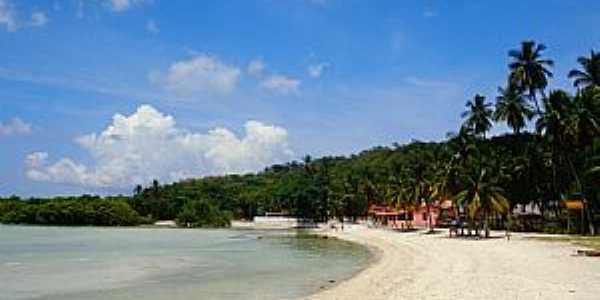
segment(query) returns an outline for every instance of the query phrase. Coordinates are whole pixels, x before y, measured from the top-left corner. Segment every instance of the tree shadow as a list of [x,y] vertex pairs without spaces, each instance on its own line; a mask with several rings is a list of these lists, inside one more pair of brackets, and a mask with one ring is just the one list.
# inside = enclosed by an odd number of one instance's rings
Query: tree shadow
[[392,228],[392,231],[396,232],[405,233],[415,232],[419,230],[415,228]]
[[472,240],[476,241],[481,240],[481,241],[490,240],[505,239],[505,237],[503,236],[490,236],[486,238],[485,236],[469,235],[459,235],[453,236],[455,235],[451,236],[447,236],[446,238],[448,239],[467,240]]

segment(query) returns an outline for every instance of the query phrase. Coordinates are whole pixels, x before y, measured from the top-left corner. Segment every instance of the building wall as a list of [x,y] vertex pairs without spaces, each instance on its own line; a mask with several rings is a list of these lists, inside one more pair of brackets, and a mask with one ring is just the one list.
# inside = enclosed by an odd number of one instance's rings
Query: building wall
[[[414,226],[423,227],[427,227],[429,220],[428,222],[427,208],[425,207],[421,207],[413,213],[413,222]],[[432,223],[437,226],[439,217],[440,211],[438,208],[434,208],[432,207],[430,211],[432,218]]]

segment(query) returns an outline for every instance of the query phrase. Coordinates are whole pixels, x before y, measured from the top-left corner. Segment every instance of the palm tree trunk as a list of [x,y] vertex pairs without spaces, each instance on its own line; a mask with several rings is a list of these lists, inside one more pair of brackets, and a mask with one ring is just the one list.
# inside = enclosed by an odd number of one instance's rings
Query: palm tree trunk
[[484,218],[485,217],[484,223],[485,231],[485,237],[486,239],[489,238],[490,234],[489,225],[489,215],[486,211]]
[[[584,200],[584,207],[581,209],[585,210],[589,233],[592,235],[595,235],[595,230],[593,222],[593,219],[587,201]],[[580,192],[583,192],[583,188],[580,180],[578,175],[577,174],[575,167],[571,159],[567,157],[567,161],[576,181],[577,187]],[[583,211],[582,213],[582,227],[583,229]],[[582,234],[584,234],[583,230],[582,230]]]
[[588,224],[590,235],[595,235],[595,229],[591,212],[589,204],[586,200],[583,208],[586,212],[586,217]]
[[429,204],[427,204],[427,210],[428,220],[429,232],[433,232],[434,231],[433,226],[431,212],[431,205]]

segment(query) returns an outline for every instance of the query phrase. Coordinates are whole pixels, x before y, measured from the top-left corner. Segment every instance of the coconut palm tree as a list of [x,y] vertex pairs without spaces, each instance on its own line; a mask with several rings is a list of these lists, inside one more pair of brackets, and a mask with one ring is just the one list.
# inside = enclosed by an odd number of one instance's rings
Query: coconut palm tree
[[463,112],[461,116],[466,119],[463,124],[463,128],[472,130],[473,134],[477,135],[481,135],[485,139],[486,132],[490,130],[492,126],[492,122],[491,119],[493,115],[493,110],[491,109],[492,103],[485,103],[485,97],[481,95],[477,94],[473,100],[469,100],[465,105],[468,109],[467,111]]
[[551,151],[551,162],[553,178],[554,197],[559,197],[559,191],[565,186],[559,184],[558,180],[559,176],[558,172],[562,170],[564,154],[568,150],[573,148],[574,144],[574,139],[572,134],[573,130],[569,127],[569,118],[572,108],[572,100],[570,95],[563,91],[557,90],[550,93],[547,99],[544,99],[544,111],[540,116],[536,122],[536,128],[538,133],[543,136],[545,140],[549,143]]
[[511,128],[515,134],[519,134],[521,129],[525,127],[526,123],[526,120],[531,120],[534,114],[533,110],[524,98],[522,93],[517,90],[514,86],[509,85],[509,88],[498,88],[498,92],[499,94],[496,99],[496,104],[495,111],[493,116],[495,121],[506,121],[507,125]]
[[576,138],[577,144],[585,151],[588,145],[593,146],[593,140],[600,135],[600,88],[589,88],[579,92],[573,99],[573,104],[570,122],[571,128]]
[[489,217],[497,213],[506,214],[509,210],[509,201],[503,196],[503,190],[494,183],[487,174],[485,170],[478,172],[474,172],[467,182],[465,189],[455,196],[457,204],[465,208],[472,221],[478,218],[483,218],[484,222],[485,236],[487,239],[489,236]]
[[533,41],[522,41],[521,48],[509,51],[509,57],[513,58],[509,65],[510,73],[509,82],[523,92],[528,92],[528,97],[535,105],[538,114],[541,113],[537,99],[538,92],[544,98],[544,91],[548,83],[548,78],[552,78],[553,75],[549,68],[555,64],[552,60],[542,58],[542,53],[547,47],[543,44],[538,44]]
[[477,154],[478,150],[474,138],[471,133],[471,129],[462,126],[457,133],[451,133],[447,134],[448,139],[450,143],[449,146],[449,151],[453,154],[451,158],[450,163],[456,167],[460,167],[464,166],[467,162]]
[[589,57],[582,56],[577,59],[578,63],[582,66],[582,70],[576,69],[571,70],[568,75],[569,79],[574,79],[574,86],[580,88],[578,87],[600,86],[600,53],[596,53],[592,49]]
[[559,140],[559,142],[565,142],[566,134],[571,131],[568,128],[568,119],[572,105],[572,101],[571,96],[564,91],[560,90],[556,90],[551,92],[548,98],[544,100],[544,113],[536,120],[536,127],[538,132],[550,140]]

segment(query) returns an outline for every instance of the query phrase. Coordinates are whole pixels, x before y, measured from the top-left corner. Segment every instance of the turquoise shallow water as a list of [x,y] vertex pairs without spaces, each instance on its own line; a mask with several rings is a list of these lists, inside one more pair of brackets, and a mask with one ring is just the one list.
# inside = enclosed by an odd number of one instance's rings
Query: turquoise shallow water
[[33,299],[145,299],[149,300],[178,299],[292,299],[313,293],[320,288],[332,285],[331,280],[338,282],[351,276],[367,265],[370,255],[368,250],[361,246],[334,239],[308,238],[303,234],[293,231],[224,230],[132,228],[64,227],[0,226],[0,300]]

